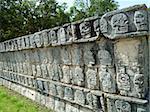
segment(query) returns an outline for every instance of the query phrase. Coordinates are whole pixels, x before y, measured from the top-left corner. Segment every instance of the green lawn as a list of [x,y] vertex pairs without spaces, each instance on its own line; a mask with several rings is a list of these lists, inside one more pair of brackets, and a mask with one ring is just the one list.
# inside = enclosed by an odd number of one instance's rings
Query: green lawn
[[0,112],[53,112],[44,107],[42,107],[28,99],[20,95],[15,92],[13,92],[9,90],[4,87],[0,86]]

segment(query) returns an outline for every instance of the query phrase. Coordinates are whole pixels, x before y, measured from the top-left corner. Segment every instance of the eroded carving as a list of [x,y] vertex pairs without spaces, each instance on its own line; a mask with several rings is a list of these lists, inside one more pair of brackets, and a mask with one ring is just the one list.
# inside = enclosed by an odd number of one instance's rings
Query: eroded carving
[[102,17],[100,20],[100,29],[102,33],[107,33],[108,31],[108,24],[105,18]]
[[137,31],[147,31],[148,29],[148,21],[147,12],[144,10],[138,10],[140,11],[135,11],[134,18],[134,23],[137,29]]
[[118,75],[117,76],[117,82],[119,90],[120,90],[120,94],[125,95],[127,95],[131,88],[130,82],[130,78],[128,74],[125,72],[125,68],[120,68],[120,71]]
[[64,96],[65,94],[64,98],[68,100],[73,100],[74,96],[73,93],[73,89],[69,87],[65,87],[65,91]]
[[72,75],[73,75],[72,79],[72,83],[79,86],[83,86],[84,84],[84,78],[83,69],[78,66],[76,67],[75,67],[74,71]]
[[99,19],[97,19],[93,22],[94,30],[95,31],[97,36],[101,35],[100,34],[100,26]]
[[58,37],[58,43],[61,44],[66,42],[66,36],[65,27],[64,29],[63,27],[59,29],[57,33]]
[[65,103],[62,101],[56,100],[55,103],[55,111],[58,112],[65,112]]
[[49,90],[50,94],[55,96],[56,95],[57,95],[56,85],[52,83],[50,83],[49,86],[50,89]]
[[91,62],[88,66],[89,67],[86,73],[87,85],[88,88],[91,89],[97,89],[98,87],[98,86],[97,82],[98,84],[97,79],[97,71],[91,68],[92,66]]
[[81,23],[79,27],[80,27],[80,32],[82,37],[85,38],[90,38],[91,36],[91,25],[89,21],[85,21]]
[[62,86],[56,86],[57,91],[57,95],[61,98],[65,97],[64,96],[64,87]]
[[84,105],[85,103],[85,96],[83,92],[84,91],[78,90],[76,90],[75,92],[74,99],[75,97],[75,101],[76,103]]
[[111,55],[107,50],[104,50],[102,49],[98,51],[98,55],[99,63],[103,65],[111,65],[112,64],[112,60]]
[[55,30],[53,28],[49,33],[51,42],[52,44],[56,44],[57,42],[57,35]]
[[121,14],[117,14],[113,16],[112,16],[111,20],[111,24],[112,28],[113,29],[115,34],[125,33],[128,32],[129,22],[127,16],[123,13],[119,13]]
[[144,96],[144,88],[145,90],[144,85],[144,74],[135,74],[133,81],[135,90],[137,95],[139,98],[143,98]]
[[131,105],[127,102],[119,100],[116,100],[115,103],[115,105],[117,112],[131,112]]
[[112,93],[115,92],[115,89],[112,75],[114,75],[114,72],[112,72],[110,73],[107,67],[108,66],[102,65],[101,64],[99,74],[101,85],[103,91]]
[[63,77],[62,82],[67,83],[71,83],[72,76],[71,75],[71,71],[69,67],[69,66],[64,65],[62,68],[63,73]]

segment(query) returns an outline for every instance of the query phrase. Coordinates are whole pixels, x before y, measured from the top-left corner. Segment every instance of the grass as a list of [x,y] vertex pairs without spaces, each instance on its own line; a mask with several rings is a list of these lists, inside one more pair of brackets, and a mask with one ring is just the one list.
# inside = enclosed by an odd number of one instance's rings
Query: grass
[[0,86],[0,112],[53,112],[45,107],[43,107],[24,97],[15,92],[13,92],[10,90],[2,86]]

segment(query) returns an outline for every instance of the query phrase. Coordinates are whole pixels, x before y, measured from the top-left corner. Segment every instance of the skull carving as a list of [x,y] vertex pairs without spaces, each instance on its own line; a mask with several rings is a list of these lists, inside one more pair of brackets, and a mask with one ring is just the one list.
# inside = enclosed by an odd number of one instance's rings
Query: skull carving
[[117,112],[131,112],[131,105],[127,102],[119,100],[116,100],[115,103],[115,105]]
[[94,31],[95,31],[97,36],[99,36],[100,32],[100,28],[99,19],[95,20],[93,23],[94,27]]
[[111,20],[112,29],[113,29],[115,34],[125,33],[128,32],[128,28],[129,24],[128,19],[126,15],[122,13],[118,14],[117,14],[112,17]]
[[126,95],[128,91],[130,91],[131,86],[130,85],[130,79],[129,75],[125,73],[125,69],[123,68],[121,68],[120,72],[117,77],[117,81],[118,87],[122,95]]
[[91,34],[91,29],[90,22],[86,21],[80,24],[80,32],[82,37],[86,38],[90,38]]
[[137,93],[139,98],[141,98],[143,96],[144,92],[144,75],[142,74],[136,74],[134,78],[134,83],[135,89]]
[[147,20],[148,22],[147,13],[145,10],[139,10],[141,11],[136,11],[134,15],[134,22],[137,29],[137,31],[147,31],[148,29],[148,24]]
[[102,18],[101,17],[100,24],[100,28],[102,33],[107,33],[108,31],[108,25],[106,19]]

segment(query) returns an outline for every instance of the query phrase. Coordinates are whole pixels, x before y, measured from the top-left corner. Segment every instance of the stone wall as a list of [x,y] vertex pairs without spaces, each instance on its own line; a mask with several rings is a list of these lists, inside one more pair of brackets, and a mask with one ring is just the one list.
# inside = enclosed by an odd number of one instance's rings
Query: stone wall
[[144,4],[106,13],[101,17],[93,17],[72,23],[66,24],[62,26],[49,29],[29,35],[10,40],[0,43],[0,84],[5,86],[29,98],[58,112],[150,112],[150,103],[149,105],[150,93],[149,89],[150,81],[150,66],[150,58],[149,60],[150,52],[150,14]]

